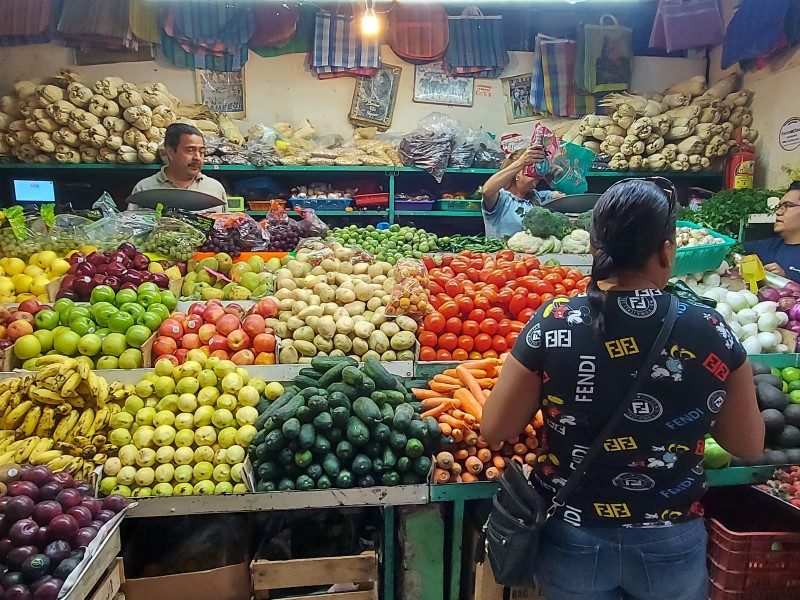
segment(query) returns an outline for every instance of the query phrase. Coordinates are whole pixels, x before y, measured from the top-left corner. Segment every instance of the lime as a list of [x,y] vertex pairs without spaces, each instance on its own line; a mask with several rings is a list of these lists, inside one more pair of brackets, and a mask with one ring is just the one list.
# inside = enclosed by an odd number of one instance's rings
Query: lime
[[794,390],[789,393],[790,403],[800,404],[800,390]]
[[789,392],[793,391],[800,390],[800,380],[796,380],[789,383]]
[[789,388],[787,382],[783,381],[782,381],[782,391],[783,393],[787,393],[789,392]]
[[772,375],[773,375],[780,378],[781,376],[781,371],[775,367],[771,367],[770,371]]
[[785,367],[781,372],[781,376],[783,380],[789,383],[800,380],[800,369],[793,367]]

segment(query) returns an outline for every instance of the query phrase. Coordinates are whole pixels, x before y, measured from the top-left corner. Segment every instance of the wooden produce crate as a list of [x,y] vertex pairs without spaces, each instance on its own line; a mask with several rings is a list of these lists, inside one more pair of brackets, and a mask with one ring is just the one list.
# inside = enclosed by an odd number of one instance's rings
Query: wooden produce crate
[[92,593],[87,600],[118,600],[120,593],[121,587],[125,580],[124,576],[123,559],[117,558],[106,574],[95,587]]
[[[272,600],[283,597],[287,600],[378,600],[378,563],[377,554],[372,550],[357,555],[276,561],[257,559],[251,563],[251,575],[255,600]],[[313,586],[332,586],[336,584],[349,585],[358,584],[358,591],[288,595],[283,590]]]

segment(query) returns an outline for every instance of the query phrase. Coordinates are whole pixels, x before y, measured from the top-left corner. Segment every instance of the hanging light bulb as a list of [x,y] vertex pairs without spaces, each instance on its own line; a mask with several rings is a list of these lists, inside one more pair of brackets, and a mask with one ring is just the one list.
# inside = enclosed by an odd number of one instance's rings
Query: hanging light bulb
[[361,19],[361,25],[362,33],[368,36],[374,36],[378,34],[379,30],[379,22],[374,9],[374,1],[366,0],[366,9],[364,14]]

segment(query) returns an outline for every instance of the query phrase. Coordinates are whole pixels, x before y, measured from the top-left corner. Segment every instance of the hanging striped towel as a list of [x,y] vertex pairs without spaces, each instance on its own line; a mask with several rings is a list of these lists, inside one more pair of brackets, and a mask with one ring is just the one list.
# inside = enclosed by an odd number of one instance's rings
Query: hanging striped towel
[[0,12],[5,18],[0,21],[0,46],[13,46],[31,44],[49,43],[53,38],[55,31],[55,22],[56,18],[53,0],[0,0]]
[[531,104],[535,109],[543,114],[565,117],[577,117],[594,112],[595,106],[594,97],[590,95],[582,95],[577,92],[574,80],[574,74],[577,55],[577,44],[571,40],[554,38],[540,34],[536,36],[534,60],[534,75],[531,88]]
[[63,8],[57,29],[58,33],[64,40],[67,45],[77,47],[86,47],[97,46],[112,49],[135,47],[138,43],[134,40],[129,24],[130,9],[128,0],[64,0]]
[[505,46],[502,16],[484,16],[478,7],[466,7],[460,16],[448,16],[449,34],[449,41],[444,61],[444,69],[450,76],[465,76],[487,78],[498,78],[509,62],[509,56]]
[[159,8],[157,3],[150,0],[129,0],[130,4],[129,18],[131,31],[136,38],[157,45],[160,41]]
[[352,15],[336,15],[320,11],[316,15],[314,46],[309,56],[309,64],[319,77],[335,76],[374,75],[381,66],[380,43],[378,37],[368,37],[363,35],[359,23]]
[[224,53],[221,57],[210,53],[191,53],[186,51],[178,40],[168,35],[162,30],[161,40],[161,50],[165,58],[173,65],[180,68],[196,69],[204,69],[223,72],[240,71],[248,59],[248,48],[244,45],[237,54]]

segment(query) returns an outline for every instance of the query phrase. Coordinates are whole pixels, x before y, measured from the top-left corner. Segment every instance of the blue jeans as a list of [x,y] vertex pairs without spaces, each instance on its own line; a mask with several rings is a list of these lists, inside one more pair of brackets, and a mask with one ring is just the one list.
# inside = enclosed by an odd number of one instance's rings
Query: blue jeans
[[706,562],[706,532],[702,518],[665,528],[576,528],[559,519],[551,519],[543,529],[537,556],[536,576],[546,600],[598,600],[640,599],[707,600],[709,583]]

